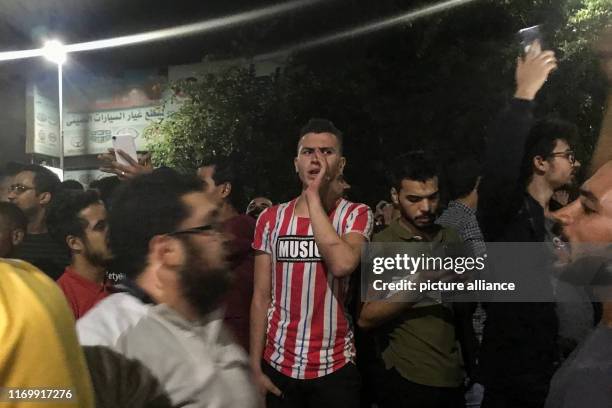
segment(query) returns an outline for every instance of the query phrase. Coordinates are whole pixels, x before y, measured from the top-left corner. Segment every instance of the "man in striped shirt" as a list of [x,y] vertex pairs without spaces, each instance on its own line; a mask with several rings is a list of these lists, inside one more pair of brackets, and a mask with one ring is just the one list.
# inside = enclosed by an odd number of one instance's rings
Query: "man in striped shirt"
[[267,395],[267,407],[313,407],[338,405],[352,407],[359,406],[360,377],[354,364],[355,354],[352,325],[345,307],[350,275],[359,264],[362,246],[372,231],[373,217],[369,207],[363,204],[356,204],[339,197],[332,184],[343,171],[346,161],[342,154],[342,134],[330,121],[313,118],[301,131],[294,165],[303,186],[301,195],[291,201],[265,210],[258,219],[253,245],[256,251],[255,264],[255,282],[251,313],[251,360],[254,378],[261,392]]

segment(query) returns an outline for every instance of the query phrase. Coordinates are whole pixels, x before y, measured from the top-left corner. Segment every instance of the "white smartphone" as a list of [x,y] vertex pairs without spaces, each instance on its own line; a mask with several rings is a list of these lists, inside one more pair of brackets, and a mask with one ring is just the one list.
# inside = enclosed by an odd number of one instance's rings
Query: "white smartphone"
[[123,151],[135,161],[138,162],[136,148],[134,138],[129,135],[118,135],[112,137],[112,143],[115,150],[115,156],[118,163],[124,165],[131,165],[124,158],[117,153],[118,148]]

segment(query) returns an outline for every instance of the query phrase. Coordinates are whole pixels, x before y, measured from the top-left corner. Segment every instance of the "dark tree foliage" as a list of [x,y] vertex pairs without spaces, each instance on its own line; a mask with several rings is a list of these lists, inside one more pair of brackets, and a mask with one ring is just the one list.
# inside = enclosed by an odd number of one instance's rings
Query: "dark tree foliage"
[[[467,152],[481,154],[489,125],[514,92],[514,71],[518,50],[515,34],[519,28],[544,23],[547,46],[557,52],[560,64],[538,97],[537,114],[553,114],[574,122],[579,126],[581,138],[577,149],[582,162],[588,162],[599,130],[607,89],[590,45],[602,26],[609,24],[612,13],[609,0],[531,0],[499,1],[480,1],[387,30],[294,54],[280,76],[259,78],[247,69],[237,68],[196,82],[175,84],[191,98],[178,113],[165,120],[152,132],[151,145],[156,163],[180,167],[194,167],[216,155],[237,154],[251,195],[267,195],[277,202],[286,200],[300,192],[292,163],[295,156],[298,130],[310,117],[330,118],[345,133],[345,153],[348,159],[346,178],[352,186],[351,198],[371,204],[388,197],[389,188],[385,171],[390,161],[406,151],[423,149],[435,151],[442,161]],[[400,9],[400,2],[384,1],[378,5],[377,16],[387,10]],[[415,8],[428,3],[420,1],[412,3]]]

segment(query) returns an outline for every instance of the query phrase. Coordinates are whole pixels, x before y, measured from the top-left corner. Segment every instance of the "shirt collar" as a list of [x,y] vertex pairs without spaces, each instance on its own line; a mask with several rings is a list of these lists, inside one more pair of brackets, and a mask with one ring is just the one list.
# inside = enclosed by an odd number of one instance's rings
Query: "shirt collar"
[[123,292],[133,296],[138,299],[142,302],[146,304],[154,304],[156,303],[151,296],[147,293],[139,286],[132,280],[126,278],[112,288],[114,292]]
[[[399,218],[392,220],[389,226],[395,235],[403,241],[418,241],[429,242],[426,236],[419,234],[415,233],[414,229],[402,223]],[[431,241],[432,242],[437,242],[441,241],[441,235],[438,230]]]
[[108,287],[110,289],[111,286],[105,276],[102,282],[96,282],[88,279],[84,277],[77,273],[75,269],[70,265],[65,268],[64,273],[68,278],[78,282],[83,286],[87,286],[93,289],[94,288],[102,290]]
[[476,215],[476,209],[471,208],[468,206],[456,200],[451,200],[448,205],[448,209],[455,209],[463,212],[468,213],[471,215]]

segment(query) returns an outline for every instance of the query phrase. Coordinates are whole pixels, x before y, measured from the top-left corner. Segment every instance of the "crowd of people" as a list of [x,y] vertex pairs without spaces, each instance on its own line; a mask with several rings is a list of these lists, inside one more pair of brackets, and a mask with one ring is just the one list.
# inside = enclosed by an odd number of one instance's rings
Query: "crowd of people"
[[[102,155],[104,169],[116,175],[93,182],[87,189],[75,182],[63,182],[43,165],[10,163],[2,167],[0,186],[0,388],[70,390],[70,398],[60,399],[52,406],[105,407],[377,407],[458,408],[583,407],[612,407],[612,347],[612,297],[572,305],[571,316],[561,302],[441,303],[426,297],[408,300],[402,292],[391,295],[397,298],[360,302],[359,274],[364,245],[369,242],[392,243],[428,242],[435,246],[463,242],[474,256],[487,253],[486,242],[549,242],[570,250],[563,260],[572,266],[579,256],[571,251],[582,243],[612,244],[612,160],[609,110],[586,182],[574,190],[581,164],[572,148],[577,136],[577,126],[558,118],[534,118],[534,100],[558,62],[553,52],[540,50],[536,43],[516,66],[516,92],[490,130],[484,159],[465,155],[441,164],[425,150],[402,154],[389,163],[389,197],[374,208],[347,200],[350,186],[343,174],[350,162],[343,154],[343,133],[328,119],[311,119],[299,132],[294,163],[303,191],[291,201],[275,205],[265,196],[245,202],[237,163],[226,157],[202,164],[189,175],[166,167],[155,169],[126,157],[128,164],[119,164],[113,155]],[[592,278],[605,281],[608,263],[599,264]],[[579,191],[574,201],[555,199],[559,191]],[[2,398],[15,406],[27,399],[12,396]],[[554,298],[553,283],[544,285]]]

